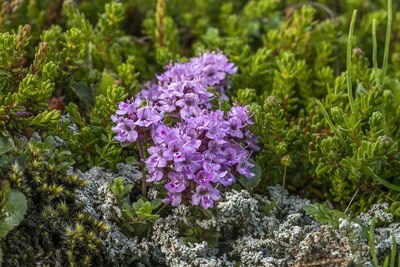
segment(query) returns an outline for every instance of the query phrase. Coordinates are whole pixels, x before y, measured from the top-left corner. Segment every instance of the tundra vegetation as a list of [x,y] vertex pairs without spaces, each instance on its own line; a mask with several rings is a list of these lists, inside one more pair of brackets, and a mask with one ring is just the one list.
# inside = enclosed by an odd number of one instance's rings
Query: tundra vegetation
[[319,0],[309,1],[287,0],[152,0],[100,1],[78,0],[0,0],[0,266],[391,266],[400,266],[400,2],[389,0]]

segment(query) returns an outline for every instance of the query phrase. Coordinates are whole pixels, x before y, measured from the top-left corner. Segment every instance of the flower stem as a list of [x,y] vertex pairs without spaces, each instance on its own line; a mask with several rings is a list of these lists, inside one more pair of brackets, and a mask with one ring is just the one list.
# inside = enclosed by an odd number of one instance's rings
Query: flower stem
[[163,0],[158,0],[157,2],[155,20],[156,18],[156,26],[158,34],[158,38],[159,46],[162,47],[164,46],[164,23],[165,1]]
[[391,32],[393,16],[392,0],[388,0],[388,7],[386,35],[383,62],[381,77],[381,82],[383,85],[386,74],[388,65],[389,52],[391,37]]
[[372,26],[372,30],[373,48],[373,71],[375,78],[375,83],[376,85],[380,85],[380,79],[378,73],[378,69],[377,50],[377,45],[376,26],[376,19],[373,19]]
[[286,182],[286,178],[287,166],[284,166],[284,170],[283,179],[281,193],[281,198],[280,203],[283,208],[284,194],[285,186]]
[[142,173],[142,196],[145,197],[146,197],[147,193],[147,187],[146,178],[145,165],[144,150],[143,145],[141,141],[138,141],[138,148],[139,152],[141,169]]
[[354,10],[352,16],[349,32],[347,44],[347,57],[346,55],[347,61],[347,69],[346,73],[347,77],[347,89],[349,101],[350,106],[353,113],[356,112],[356,106],[354,102],[354,100],[352,88],[352,63],[351,59],[352,49],[352,43],[354,28],[355,23],[357,14],[357,10]]

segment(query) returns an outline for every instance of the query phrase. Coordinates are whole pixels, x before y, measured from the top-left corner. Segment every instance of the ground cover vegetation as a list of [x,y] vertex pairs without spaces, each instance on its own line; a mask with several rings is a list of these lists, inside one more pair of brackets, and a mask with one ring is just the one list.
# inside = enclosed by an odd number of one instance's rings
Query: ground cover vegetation
[[397,1],[331,0],[306,1],[282,0],[223,1],[203,0],[106,1],[0,0],[0,264],[7,266],[339,266],[344,264],[364,266],[397,266],[400,241],[400,5]]

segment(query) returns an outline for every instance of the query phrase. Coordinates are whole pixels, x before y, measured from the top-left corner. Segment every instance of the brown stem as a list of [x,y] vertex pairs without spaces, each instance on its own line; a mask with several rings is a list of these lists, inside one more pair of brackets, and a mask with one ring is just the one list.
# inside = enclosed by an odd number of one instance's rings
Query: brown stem
[[143,145],[141,141],[138,142],[138,147],[140,159],[141,170],[142,172],[142,196],[145,197],[146,197],[147,193],[147,187],[146,178],[145,165],[144,150]]
[[165,1],[163,0],[159,0],[157,1],[156,12],[156,25],[158,34],[158,38],[159,46],[162,47],[164,46],[164,27],[165,5]]

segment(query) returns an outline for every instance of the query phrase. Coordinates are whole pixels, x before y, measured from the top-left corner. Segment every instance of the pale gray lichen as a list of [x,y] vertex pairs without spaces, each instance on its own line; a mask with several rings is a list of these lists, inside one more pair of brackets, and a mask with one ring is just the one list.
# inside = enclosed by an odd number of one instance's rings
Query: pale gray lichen
[[145,258],[149,258],[150,251],[154,249],[152,243],[148,242],[139,241],[137,237],[129,237],[124,234],[119,230],[118,226],[113,223],[109,223],[110,229],[106,237],[103,241],[103,243],[107,249],[107,252],[109,256],[114,262],[127,264],[131,261]]
[[68,129],[70,133],[74,134],[78,132],[79,132],[79,128],[75,123],[74,124],[72,119],[70,115],[70,114],[66,113],[68,114],[61,116],[60,123],[61,124],[66,124],[68,125]]
[[173,210],[172,214],[164,218],[158,220],[154,225],[151,239],[156,245],[160,247],[161,252],[164,254],[166,263],[169,266],[200,266],[233,266],[233,264],[226,260],[226,256],[220,257],[222,258],[217,257],[218,251],[219,250],[209,247],[206,242],[202,242],[195,244],[185,244],[180,236],[179,224],[184,223],[186,217],[191,213],[189,207],[181,205]]
[[[109,185],[113,182],[116,177],[121,176],[127,180],[125,176],[129,176],[131,180],[136,180],[141,175],[135,167],[119,164],[118,169],[116,173],[105,171],[98,167],[92,168],[86,172],[76,171],[77,175],[86,180],[88,184],[82,191],[78,192],[76,201],[84,207],[84,211],[89,213],[97,218],[106,222],[110,227],[102,241],[104,253],[108,256],[109,261],[120,266],[128,266],[132,261],[145,262],[150,262],[151,254],[157,250],[151,241],[145,240],[140,241],[135,237],[125,235],[115,223],[116,219],[121,216],[121,210],[117,205],[117,201],[110,189]],[[71,168],[68,172],[74,172]]]
[[122,212],[120,208],[118,207],[117,203],[117,199],[111,191],[108,183],[105,183],[99,187],[98,192],[99,199],[101,202],[98,206],[98,211],[99,211],[101,215],[101,219],[108,221],[115,220],[122,217]]
[[390,252],[392,248],[392,236],[394,236],[397,246],[398,248],[400,245],[400,225],[399,221],[394,223],[387,225],[389,226],[380,227],[376,227],[375,232],[374,240],[376,245],[375,246],[378,253],[386,254],[390,253]]
[[[367,267],[371,262],[368,241],[362,238],[362,229],[360,225],[346,220],[340,220],[339,229],[320,224],[305,214],[302,207],[310,201],[289,194],[279,186],[269,188],[270,197],[254,195],[244,190],[239,191],[233,190],[223,193],[213,212],[214,216],[203,219],[198,218],[195,222],[189,220],[193,208],[183,205],[173,208],[169,215],[160,217],[153,226],[151,235],[147,238],[139,240],[135,237],[125,235],[114,221],[122,215],[108,186],[117,176],[123,176],[125,180],[140,185],[141,174],[136,167],[128,164],[119,164],[116,172],[108,172],[98,168],[93,168],[84,173],[77,171],[78,175],[87,180],[89,184],[78,196],[77,201],[84,205],[86,211],[110,224],[110,229],[103,241],[104,249],[113,263],[119,266],[127,266],[130,262],[135,261],[136,266],[154,266],[155,262],[164,266],[238,266],[288,266],[304,264],[318,264],[330,266],[340,266],[356,263]],[[211,247],[204,241],[193,244],[183,242],[182,227],[195,223],[205,231],[218,231],[225,240],[218,249]],[[395,234],[398,243],[400,239],[400,224],[392,224],[385,228],[377,228],[375,240],[378,253],[387,253],[391,246],[391,234]],[[377,205],[369,212],[360,216],[367,222],[374,216],[380,217],[380,222],[387,222],[391,220],[386,212],[387,205]],[[156,188],[149,188],[150,199],[162,196]],[[274,209],[262,210],[266,206],[272,206],[273,201],[278,204]],[[284,200],[280,203],[282,191]]]
[[393,216],[394,215],[389,212],[389,204],[387,203],[382,203],[378,204],[374,204],[370,210],[364,213],[360,213],[359,217],[363,222],[365,225],[369,226],[371,223],[373,217],[375,217],[377,223],[391,223],[393,220]]
[[161,193],[160,195],[160,191],[155,188],[149,188],[147,195],[147,197],[149,200],[153,200],[158,198],[162,198]]
[[123,177],[129,181],[130,183],[139,184],[141,183],[142,178],[142,174],[137,166],[131,165],[133,164],[124,163],[120,163],[118,164],[117,165],[117,173],[118,175]]
[[276,202],[280,204],[281,208],[281,214],[291,214],[295,213],[302,212],[304,204],[305,205],[311,204],[310,203],[310,201],[306,199],[303,199],[296,195],[289,195],[288,191],[284,189],[279,185],[275,185],[277,186],[270,186],[268,189],[269,195],[271,200]]

